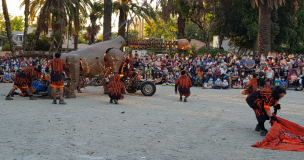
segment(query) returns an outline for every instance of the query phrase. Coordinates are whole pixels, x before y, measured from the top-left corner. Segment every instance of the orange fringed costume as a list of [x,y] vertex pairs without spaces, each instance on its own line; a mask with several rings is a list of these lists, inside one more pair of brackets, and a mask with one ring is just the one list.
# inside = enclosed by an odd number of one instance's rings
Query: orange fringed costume
[[27,97],[26,89],[29,88],[30,83],[32,82],[32,77],[33,77],[35,73],[34,71],[34,67],[30,65],[29,66],[21,70],[21,72],[19,72],[16,76],[13,87],[17,89],[20,89],[22,93],[21,92],[21,96],[25,97],[26,95]]
[[249,85],[243,92],[246,94],[251,94],[253,92],[257,90],[257,79],[255,78],[251,78],[249,81]]
[[190,88],[192,85],[190,78],[188,78],[186,74],[182,75],[181,75],[180,79],[179,77],[175,84],[175,90],[176,92],[178,87],[179,94],[182,96],[189,97],[191,93],[190,90]]
[[114,79],[115,80],[111,82],[105,87],[109,88],[109,96],[111,99],[115,99],[120,100],[124,99],[124,95],[121,93],[125,92],[125,88],[124,88],[123,84],[120,79],[120,75],[116,73]]
[[51,87],[55,87],[62,88],[64,87],[63,78],[63,70],[68,70],[69,68],[67,64],[59,58],[54,58],[56,59],[52,59],[47,65],[46,69],[47,71],[50,66],[51,68]]
[[[122,72],[124,76],[132,78],[134,76],[134,72],[132,71],[133,67],[133,60],[130,56],[129,58],[125,58],[123,59],[123,63]],[[130,68],[128,68],[128,63],[129,65]]]
[[276,105],[278,102],[278,100],[275,100],[273,96],[272,97],[273,90],[268,88],[264,88],[259,91],[256,91],[250,94],[246,99],[246,100],[248,104],[254,111],[258,122],[262,122],[268,120],[269,120],[269,116],[267,115],[266,111],[270,111],[270,107]]
[[[276,116],[277,120],[278,119],[279,123],[273,121],[272,125],[273,124],[270,130],[262,142],[257,142],[256,144],[252,145],[252,147],[268,149],[276,150],[291,151],[297,151],[304,152],[304,127],[299,126],[299,125],[284,119]],[[275,116],[274,113],[273,116]]]

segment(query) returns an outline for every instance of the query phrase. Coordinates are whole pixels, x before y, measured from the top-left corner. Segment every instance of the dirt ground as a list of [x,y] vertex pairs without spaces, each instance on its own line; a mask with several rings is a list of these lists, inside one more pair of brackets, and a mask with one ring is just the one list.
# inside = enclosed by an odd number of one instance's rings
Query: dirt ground
[[[303,159],[303,153],[269,150],[252,148],[251,145],[264,139],[253,129],[257,123],[253,112],[245,102],[245,97],[239,94],[240,90],[206,90],[196,87],[191,88],[192,94],[186,103],[178,101],[179,97],[174,94],[173,86],[157,86],[157,93],[151,97],[145,97],[138,93],[125,95],[125,100],[119,101],[120,105],[110,104],[108,96],[103,94],[103,87],[89,87],[82,93],[77,93],[77,99],[66,99],[67,105],[52,105],[50,99],[41,96],[38,101],[31,101],[26,98],[15,96],[14,101],[4,101],[5,97],[12,85],[0,83],[0,159],[7,160],[42,160],[46,159],[59,160],[233,160],[244,159],[249,160],[288,159],[299,160]],[[281,117],[304,126],[303,97],[304,92],[299,92],[288,90],[287,95],[281,101],[282,110],[277,114]],[[266,128],[270,128],[268,122]]]

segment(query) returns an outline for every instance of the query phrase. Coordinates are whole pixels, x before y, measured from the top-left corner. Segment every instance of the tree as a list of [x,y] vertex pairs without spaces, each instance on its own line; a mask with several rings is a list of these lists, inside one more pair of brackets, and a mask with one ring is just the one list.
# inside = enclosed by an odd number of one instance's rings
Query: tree
[[[128,0],[119,0],[114,2],[114,11],[115,9],[116,13],[119,13],[119,27],[118,34],[122,36],[123,37],[125,37],[126,26],[128,14],[132,13],[139,17],[143,18],[145,20],[149,23],[149,18],[151,18],[156,21],[156,16],[154,12],[153,13],[153,9],[150,5],[146,5],[146,0],[142,6],[138,6],[136,3],[132,3],[132,1]],[[142,7],[144,6],[145,5],[145,7]]]
[[203,36],[203,32],[202,31],[197,25],[190,21],[187,21],[185,24],[185,33],[184,38],[188,39],[190,41],[191,39],[195,39],[203,41],[204,40]]
[[7,7],[6,0],[2,0],[2,4],[4,17],[6,22],[6,27],[7,35],[11,51],[14,56],[15,53],[15,48],[13,42],[11,30],[11,27],[10,20]]
[[23,52],[27,51],[26,50],[26,46],[27,36],[28,28],[29,24],[28,23],[29,9],[29,2],[30,2],[29,0],[25,0],[25,9],[24,13],[25,17],[24,21],[25,21],[24,35],[23,40]]
[[112,17],[111,19],[112,15],[112,0],[104,0],[104,14],[103,31],[103,37],[104,41],[109,40],[111,35],[111,23]]
[[99,32],[100,28],[100,26],[96,24],[96,21],[102,18],[103,14],[103,9],[104,7],[102,3],[98,2],[92,2],[94,3],[90,3],[91,9],[90,13],[91,12],[89,16],[90,16],[91,25],[88,27],[87,28],[87,32],[90,36],[91,37],[90,42],[90,43],[94,43],[95,41],[95,37],[98,32]]
[[24,26],[23,17],[21,16],[15,16],[14,18],[10,20],[11,26],[11,30],[14,31],[22,31],[24,30]]
[[145,24],[144,28],[145,34],[146,37],[150,37],[159,38],[163,37],[166,39],[172,39],[176,37],[177,27],[177,25],[173,19],[171,19],[167,22],[166,22],[163,20],[158,20],[157,22],[153,21],[150,21],[150,24]]
[[190,21],[197,25],[203,32],[204,41],[206,45],[207,48],[209,48],[210,41],[213,35],[213,34],[209,32],[213,31],[210,29],[215,26],[215,21],[214,23],[216,12],[217,4],[217,0],[197,0],[193,1],[178,1],[178,7],[183,16],[187,17]]
[[259,16],[258,35],[258,53],[260,54],[267,55],[271,50],[271,23],[272,25],[271,16],[271,12],[273,8],[278,9],[278,7],[283,5],[285,2],[285,0],[251,0],[251,3],[253,7],[257,6],[259,9]]

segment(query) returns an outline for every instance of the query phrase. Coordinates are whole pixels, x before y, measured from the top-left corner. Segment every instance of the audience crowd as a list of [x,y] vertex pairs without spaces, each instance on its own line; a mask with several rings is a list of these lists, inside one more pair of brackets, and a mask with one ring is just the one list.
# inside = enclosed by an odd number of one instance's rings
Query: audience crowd
[[[254,60],[251,55],[234,55],[230,53],[225,55],[219,53],[214,57],[207,53],[201,56],[194,57],[190,54],[189,56],[181,55],[177,53],[173,56],[166,54],[148,55],[148,54],[140,56],[136,51],[133,60],[133,66],[141,77],[141,79],[153,80],[155,84],[170,85],[175,85],[176,80],[180,77],[180,70],[186,70],[189,78],[191,79],[193,85],[199,87],[206,89],[224,89],[233,88],[238,89],[245,88],[248,84],[251,74],[256,74],[258,81],[258,87],[265,87],[265,85],[282,86],[286,88],[293,86],[303,85],[304,73],[304,55],[297,55],[293,54],[287,55],[284,53],[274,56],[256,56]],[[8,55],[0,58],[0,82],[7,83],[12,83],[18,71],[27,66],[27,65],[23,59],[16,59],[4,60]],[[29,58],[29,61],[39,63],[41,66],[43,74],[48,60],[38,60]]]

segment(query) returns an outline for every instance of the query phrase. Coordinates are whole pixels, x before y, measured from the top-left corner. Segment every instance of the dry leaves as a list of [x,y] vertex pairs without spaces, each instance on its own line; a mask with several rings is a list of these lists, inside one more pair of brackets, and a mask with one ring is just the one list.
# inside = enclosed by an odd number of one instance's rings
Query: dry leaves
[[123,114],[126,112],[124,111],[122,112],[120,113]]
[[91,155],[95,152],[92,151],[88,151],[87,154]]

